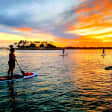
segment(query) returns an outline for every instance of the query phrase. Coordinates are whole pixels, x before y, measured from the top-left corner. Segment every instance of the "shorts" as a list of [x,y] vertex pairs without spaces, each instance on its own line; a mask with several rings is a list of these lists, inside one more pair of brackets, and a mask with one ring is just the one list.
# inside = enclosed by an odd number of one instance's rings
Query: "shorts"
[[13,70],[15,67],[15,62],[8,62],[9,68],[11,70]]

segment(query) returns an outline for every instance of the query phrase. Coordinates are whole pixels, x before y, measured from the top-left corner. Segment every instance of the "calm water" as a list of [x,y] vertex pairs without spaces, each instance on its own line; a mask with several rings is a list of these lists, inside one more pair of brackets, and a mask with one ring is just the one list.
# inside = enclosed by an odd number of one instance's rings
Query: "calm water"
[[[32,77],[34,78],[24,80],[16,81],[12,82],[0,83],[0,112],[58,112],[101,112],[112,107],[112,71],[108,71],[104,70],[104,67],[112,65],[112,50],[106,50],[106,56],[104,57],[101,56],[102,51],[100,50],[67,50],[68,56],[62,57],[61,55],[60,57],[61,51],[38,51],[33,50],[35,51],[27,50],[29,51],[16,51],[16,54],[18,61],[23,69],[28,72],[37,72],[40,74],[36,77]],[[0,76],[5,75],[7,74],[8,66],[7,64],[8,60],[8,51],[4,50],[0,50]],[[15,73],[19,73],[21,74],[17,66],[16,65]]]

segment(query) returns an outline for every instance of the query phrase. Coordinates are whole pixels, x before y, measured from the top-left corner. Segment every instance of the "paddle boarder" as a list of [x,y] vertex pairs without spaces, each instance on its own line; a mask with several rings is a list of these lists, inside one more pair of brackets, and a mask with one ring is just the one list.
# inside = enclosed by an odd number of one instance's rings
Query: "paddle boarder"
[[63,56],[65,52],[65,49],[62,50]]
[[11,74],[11,78],[13,78],[13,74],[15,67],[15,60],[16,62],[15,55],[15,47],[14,49],[13,45],[8,46],[10,47],[9,59],[8,64],[9,65],[8,76],[10,79],[10,72]]
[[103,54],[105,54],[104,47],[103,49]]

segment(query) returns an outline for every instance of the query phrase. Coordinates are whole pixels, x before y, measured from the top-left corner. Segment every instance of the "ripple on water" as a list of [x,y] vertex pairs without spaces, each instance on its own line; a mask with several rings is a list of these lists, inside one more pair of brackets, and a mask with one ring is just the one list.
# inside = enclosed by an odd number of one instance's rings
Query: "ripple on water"
[[[92,112],[102,112],[107,110],[111,108],[112,104],[112,78],[111,71],[108,71],[104,70],[105,67],[111,65],[110,59],[109,55],[111,54],[111,50],[107,52],[107,57],[103,58],[100,56],[101,52],[100,50],[66,50],[70,54],[69,55],[63,58],[64,57],[59,56],[62,52],[58,50],[59,51],[55,51],[55,54],[53,50],[49,51],[17,51],[17,56],[19,63],[23,66],[21,66],[24,71],[29,71],[29,72],[33,71],[39,73],[39,75],[30,79],[24,80],[14,81],[12,84],[4,83],[0,85],[0,111],[5,112],[24,112],[32,112],[30,111],[37,112]],[[2,59],[0,65],[1,63],[1,68],[0,75],[6,75],[7,73],[8,66],[7,65],[8,57],[7,53],[4,54],[3,55],[1,51],[0,59]],[[20,73],[19,69],[17,66],[15,70],[16,73]]]

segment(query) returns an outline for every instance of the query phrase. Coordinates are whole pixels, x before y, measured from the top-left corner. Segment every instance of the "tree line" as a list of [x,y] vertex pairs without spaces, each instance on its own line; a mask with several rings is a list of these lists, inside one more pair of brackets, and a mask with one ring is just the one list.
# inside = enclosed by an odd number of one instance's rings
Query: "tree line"
[[32,41],[22,40],[18,41],[20,42],[16,42],[13,44],[17,47],[15,48],[56,48],[56,46],[48,42],[44,41],[43,42],[37,41]]

